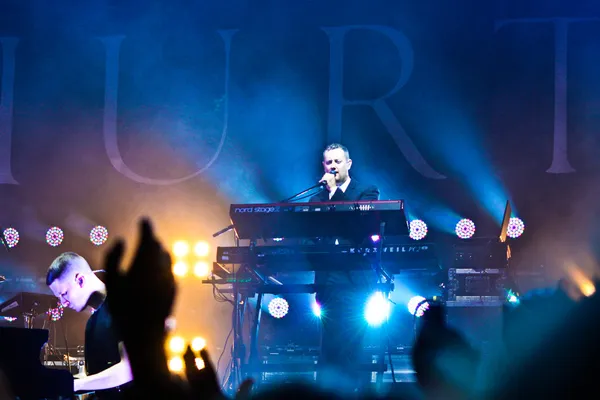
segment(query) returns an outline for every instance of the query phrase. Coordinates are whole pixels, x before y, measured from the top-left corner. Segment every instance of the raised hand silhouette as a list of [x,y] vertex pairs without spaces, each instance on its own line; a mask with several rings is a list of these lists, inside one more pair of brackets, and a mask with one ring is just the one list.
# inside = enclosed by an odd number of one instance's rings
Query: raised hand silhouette
[[[206,349],[200,350],[200,356],[204,364],[204,368],[198,370],[195,360],[196,358],[189,345],[184,356],[186,371],[186,375],[191,391],[192,397],[198,399],[225,399],[226,397],[221,390],[218,381],[217,373]],[[235,399],[240,400],[244,400],[249,398],[253,383],[252,379],[246,379],[239,387],[236,394]]]
[[176,288],[171,263],[171,258],[154,235],[152,227],[149,221],[145,219],[140,222],[140,241],[134,258],[127,272],[120,271],[125,246],[122,241],[118,241],[105,259],[105,268],[107,272],[106,284],[108,293],[107,301],[112,316],[118,324],[120,328],[126,331],[130,329],[137,331],[143,326],[143,330],[148,333],[149,328],[153,333],[159,332],[164,335],[164,326],[166,318],[170,315],[175,298]]
[[127,271],[122,271],[121,266],[125,247],[123,241],[118,241],[105,257],[107,296],[106,300],[110,313],[125,344],[134,377],[137,383],[143,377],[150,379],[169,376],[163,346],[165,335],[165,320],[171,313],[176,293],[176,287],[171,264],[171,258],[155,236],[150,222],[145,219],[140,222],[140,241],[131,265]]

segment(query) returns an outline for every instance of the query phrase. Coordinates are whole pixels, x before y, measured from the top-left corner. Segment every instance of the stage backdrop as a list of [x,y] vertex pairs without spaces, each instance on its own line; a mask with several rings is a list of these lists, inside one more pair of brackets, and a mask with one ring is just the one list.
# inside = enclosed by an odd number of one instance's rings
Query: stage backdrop
[[[78,251],[101,269],[103,252],[116,236],[127,237],[130,251],[134,244],[138,217],[150,215],[168,246],[176,239],[208,240],[212,246],[231,243],[231,235],[210,241],[210,234],[227,225],[229,203],[275,202],[313,184],[321,175],[320,152],[330,141],[346,144],[353,160],[352,177],[379,186],[382,199],[406,199],[410,218],[421,218],[433,229],[450,232],[460,217],[469,217],[477,224],[477,235],[496,235],[506,199],[526,225],[525,234],[514,244],[521,267],[545,265],[559,267],[566,263],[593,265],[590,237],[597,223],[600,134],[600,6],[593,2],[505,1],[266,1],[102,1],[91,4],[62,1],[3,2],[0,9],[0,226],[17,228],[21,242],[9,253],[0,253],[0,274],[15,280],[5,284],[2,296],[31,287],[17,284],[16,278],[31,279],[32,290],[46,290],[39,282],[52,259],[62,251]],[[97,224],[109,228],[109,243],[96,248],[88,239],[89,229]],[[45,244],[45,231],[51,226],[61,226],[66,237],[56,249]],[[213,299],[196,285],[187,294],[190,304],[209,303]],[[199,310],[196,318],[208,318]]]

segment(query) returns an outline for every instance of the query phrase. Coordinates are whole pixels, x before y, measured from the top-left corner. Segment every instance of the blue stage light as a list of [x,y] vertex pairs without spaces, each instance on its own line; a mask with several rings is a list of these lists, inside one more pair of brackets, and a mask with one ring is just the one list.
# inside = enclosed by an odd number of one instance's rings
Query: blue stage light
[[380,326],[383,322],[389,318],[390,310],[390,303],[388,298],[384,296],[382,292],[376,292],[369,298],[366,304],[365,311],[364,315],[367,322],[370,326]]

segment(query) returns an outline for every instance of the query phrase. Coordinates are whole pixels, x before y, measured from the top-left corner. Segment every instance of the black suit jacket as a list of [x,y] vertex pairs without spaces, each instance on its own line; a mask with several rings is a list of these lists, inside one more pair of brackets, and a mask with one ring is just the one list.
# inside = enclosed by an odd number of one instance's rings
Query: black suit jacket
[[[331,294],[331,292],[337,292],[336,287],[351,285],[358,290],[367,290],[371,284],[376,283],[377,278],[373,271],[346,271],[341,264],[338,271],[317,271],[315,274],[315,283],[320,284],[327,284],[331,288],[324,293],[322,292],[316,294],[321,302],[325,301]],[[338,188],[330,201],[329,196],[329,192],[325,189],[310,198],[309,202],[360,201],[379,200],[379,191],[377,187],[373,185],[362,185],[354,179],[351,179],[350,183],[344,192]]]
[[373,185],[365,186],[362,185],[354,179],[351,180],[345,192],[338,188],[330,201],[329,196],[329,192],[325,189],[310,198],[309,202],[347,201],[374,200],[379,200],[379,191],[377,187]]

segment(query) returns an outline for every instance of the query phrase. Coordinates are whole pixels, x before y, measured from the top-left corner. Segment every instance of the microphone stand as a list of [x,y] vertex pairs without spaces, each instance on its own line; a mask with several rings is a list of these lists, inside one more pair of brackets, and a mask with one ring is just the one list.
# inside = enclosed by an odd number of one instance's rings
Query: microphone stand
[[316,184],[292,196],[288,198],[282,200],[279,202],[283,203],[292,201],[297,198],[302,196],[311,191],[318,188],[323,188],[323,183],[320,182]]
[[[380,341],[379,352],[377,362],[376,386],[380,389],[383,382],[383,375],[385,360],[385,349],[384,342],[387,343],[388,356],[393,382],[396,383],[396,379],[391,356],[391,349],[389,335],[389,316],[384,320],[382,328],[380,331]],[[379,282],[385,281],[386,287],[381,291],[385,299],[389,302],[388,295],[394,288],[392,278],[383,267],[382,259],[383,251],[383,245],[385,238],[385,222],[381,222],[380,225],[377,258],[374,267],[378,277]]]
[[[279,201],[280,203],[284,203],[292,201],[297,198],[302,196],[309,192],[318,188],[323,188],[323,183],[320,182],[290,197]],[[215,238],[236,228],[234,224],[231,224],[226,227],[212,234],[212,237]]]
[[[286,199],[279,201],[282,203],[293,201],[295,199],[304,195],[312,190],[319,188],[323,189],[327,186],[326,182],[322,181],[314,185]],[[327,173],[335,175],[338,173],[336,169],[334,168],[333,168]]]
[[230,224],[230,225],[218,231],[211,236],[214,238],[215,238],[234,229],[235,228],[234,224]]

